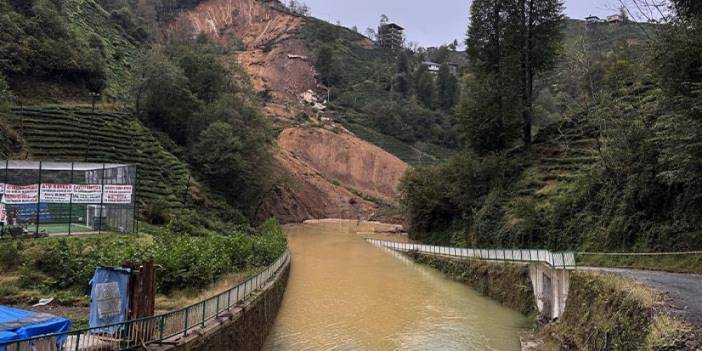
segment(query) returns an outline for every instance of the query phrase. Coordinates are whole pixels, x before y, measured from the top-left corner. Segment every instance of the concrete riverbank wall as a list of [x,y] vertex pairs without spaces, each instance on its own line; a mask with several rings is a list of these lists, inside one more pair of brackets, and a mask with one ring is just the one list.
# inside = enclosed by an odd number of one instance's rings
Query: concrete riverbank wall
[[529,266],[521,264],[498,263],[476,260],[459,259],[409,252],[408,254],[415,262],[428,265],[450,276],[454,279],[468,284],[481,293],[507,306],[528,316],[537,316],[537,306],[535,302],[533,289],[529,274]]
[[222,315],[218,321],[207,326],[201,330],[194,331],[188,336],[176,341],[175,345],[165,345],[154,350],[183,351],[257,351],[261,349],[272,327],[283,299],[290,271],[290,263],[278,275],[275,279],[270,282],[259,291],[254,293],[240,306],[233,310],[230,314]]
[[[702,341],[699,334],[688,324],[665,312],[666,298],[654,290],[631,280],[606,274],[590,272],[573,272],[569,279],[569,293],[568,302],[558,320],[550,321],[543,319],[535,333],[524,336],[522,344],[524,351],[557,349],[598,350],[702,350]],[[483,294],[505,305],[526,315],[536,317],[538,301],[534,297],[530,268],[526,265],[456,258],[408,252],[408,256],[418,263],[428,265],[472,287]]]

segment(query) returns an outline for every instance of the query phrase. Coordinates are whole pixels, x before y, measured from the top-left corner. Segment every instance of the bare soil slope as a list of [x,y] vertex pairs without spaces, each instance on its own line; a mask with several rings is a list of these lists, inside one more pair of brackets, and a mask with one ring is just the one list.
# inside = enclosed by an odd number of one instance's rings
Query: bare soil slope
[[295,157],[313,168],[325,177],[350,187],[371,196],[391,202],[398,198],[397,185],[407,168],[405,163],[376,146],[365,142],[347,133],[338,133],[318,128],[289,128],[282,132],[279,138],[279,144],[283,150],[288,150]]
[[274,124],[283,128],[278,140],[279,147],[277,158],[284,172],[288,174],[286,181],[276,190],[275,195],[263,204],[258,212],[260,217],[275,216],[285,222],[297,222],[317,218],[372,218],[379,205],[368,199],[375,198],[390,203],[396,202],[398,181],[408,166],[401,160],[377,147],[364,141],[345,131],[332,132],[322,128],[301,127],[295,124],[294,117],[307,108],[299,102],[300,93],[318,88],[312,54],[297,34],[306,19],[282,12],[270,6],[271,1],[241,0],[206,0],[191,10],[184,13],[171,24],[171,28],[183,25],[193,27],[197,33],[208,33],[227,46],[240,41],[246,49],[235,57],[247,71],[256,91],[270,90],[274,100],[265,106],[265,111]]

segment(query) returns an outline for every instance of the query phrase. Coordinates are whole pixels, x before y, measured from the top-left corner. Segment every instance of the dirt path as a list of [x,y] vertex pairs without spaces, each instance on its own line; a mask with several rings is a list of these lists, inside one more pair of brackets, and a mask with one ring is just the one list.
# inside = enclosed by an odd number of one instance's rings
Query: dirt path
[[660,291],[668,296],[674,305],[671,308],[671,312],[688,321],[696,325],[698,328],[702,328],[702,275],[696,274],[687,274],[637,270],[610,268],[589,268],[582,268],[580,269],[591,271],[611,273],[636,280],[644,284]]

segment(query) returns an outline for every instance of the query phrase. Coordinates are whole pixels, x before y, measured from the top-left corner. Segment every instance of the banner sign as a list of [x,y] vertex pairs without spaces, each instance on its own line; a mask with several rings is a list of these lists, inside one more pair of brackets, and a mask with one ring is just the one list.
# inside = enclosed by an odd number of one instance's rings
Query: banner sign
[[133,185],[121,185],[105,184],[103,190],[103,185],[99,184],[56,184],[46,183],[41,184],[41,193],[38,184],[22,185],[4,184],[0,183],[0,194],[4,194],[1,202],[4,204],[28,204],[35,203],[39,200],[43,203],[57,203],[66,204],[70,203],[83,204],[97,204],[101,203],[108,204],[132,204]]
[[70,184],[42,184],[41,187],[41,197],[40,195],[41,202],[50,203],[66,203],[70,202],[71,194],[73,190],[73,186]]
[[7,225],[8,223],[7,218],[7,214],[5,206],[5,204],[0,202],[0,223]]
[[97,184],[88,184],[84,185],[74,184],[73,187],[73,203],[84,204],[97,203],[101,203],[101,195],[102,189],[101,185]]
[[39,193],[38,191],[39,189],[38,184],[26,185],[21,185],[5,184],[5,195],[3,199],[5,204],[16,204],[37,203]]
[[104,188],[103,199],[105,204],[131,204],[131,201],[133,189],[131,185],[105,185]]

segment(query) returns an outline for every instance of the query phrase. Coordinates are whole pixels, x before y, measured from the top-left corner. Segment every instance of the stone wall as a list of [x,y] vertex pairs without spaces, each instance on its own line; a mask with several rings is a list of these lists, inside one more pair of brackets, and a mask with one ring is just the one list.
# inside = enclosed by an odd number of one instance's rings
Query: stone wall
[[276,280],[270,283],[260,292],[256,293],[251,297],[240,307],[232,311],[230,315],[224,315],[220,318],[220,322],[207,326],[202,330],[193,331],[187,338],[178,341],[176,345],[159,348],[159,350],[180,351],[257,351],[261,349],[272,327],[283,299],[289,275],[290,264],[278,276]]

